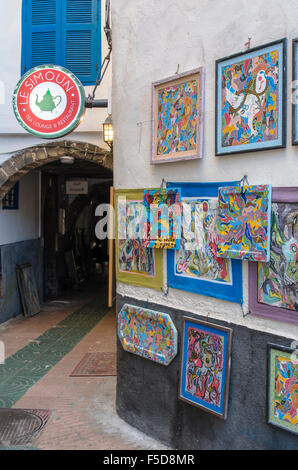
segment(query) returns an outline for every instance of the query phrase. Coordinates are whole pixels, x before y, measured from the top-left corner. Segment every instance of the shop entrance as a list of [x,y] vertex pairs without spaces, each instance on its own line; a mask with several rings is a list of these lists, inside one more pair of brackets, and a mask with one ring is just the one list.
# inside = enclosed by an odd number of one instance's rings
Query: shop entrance
[[45,300],[53,299],[71,291],[77,291],[83,286],[96,280],[101,286],[108,281],[108,239],[99,240],[95,233],[95,227],[100,218],[95,215],[96,209],[100,204],[108,204],[110,200],[110,188],[113,183],[111,171],[88,161],[75,160],[71,163],[63,163],[63,159],[48,164],[42,167],[41,192],[42,211],[41,216],[43,255],[43,296]]

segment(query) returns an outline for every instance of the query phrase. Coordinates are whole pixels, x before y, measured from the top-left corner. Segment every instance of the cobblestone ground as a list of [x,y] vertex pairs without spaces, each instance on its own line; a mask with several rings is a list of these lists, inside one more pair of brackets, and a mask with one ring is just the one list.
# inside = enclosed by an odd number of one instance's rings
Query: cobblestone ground
[[[150,438],[127,424],[118,417],[115,408],[116,377],[70,377],[71,372],[87,352],[112,352],[116,350],[116,322],[114,310],[110,310],[91,331],[87,333],[75,347],[50,368],[48,372],[21,396],[11,407],[21,409],[43,409],[52,411],[50,419],[41,434],[26,447],[44,450],[108,450],[167,449],[162,444]],[[62,303],[49,303],[44,305],[42,312],[34,317],[25,319],[21,317],[12,320],[0,326],[0,338],[5,344],[7,357],[16,353],[21,349],[35,341],[38,337],[57,325],[78,309],[90,301],[90,293],[81,293]]]

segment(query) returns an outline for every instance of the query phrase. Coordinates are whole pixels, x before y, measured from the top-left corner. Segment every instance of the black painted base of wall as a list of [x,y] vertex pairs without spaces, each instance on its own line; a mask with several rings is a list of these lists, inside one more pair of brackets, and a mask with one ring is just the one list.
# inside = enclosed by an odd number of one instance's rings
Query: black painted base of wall
[[[119,416],[134,427],[170,446],[172,449],[191,450],[239,450],[265,450],[278,449],[283,450],[298,449],[298,436],[278,428],[267,423],[267,342],[289,346],[292,340],[209,318],[210,322],[233,329],[232,340],[231,377],[227,420],[223,420],[184,402],[178,398],[180,366],[180,351],[171,364],[167,367],[124,351],[119,340],[117,344],[117,363],[118,368],[116,405]],[[169,313],[178,331],[179,341],[181,337],[183,315],[203,320],[206,319],[187,312],[136,300],[132,298],[117,296],[117,312],[127,303]]]

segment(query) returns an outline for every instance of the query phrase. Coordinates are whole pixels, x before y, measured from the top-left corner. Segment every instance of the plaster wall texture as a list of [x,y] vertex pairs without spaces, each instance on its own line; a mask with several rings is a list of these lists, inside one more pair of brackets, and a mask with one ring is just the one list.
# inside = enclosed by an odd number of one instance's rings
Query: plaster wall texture
[[[22,23],[22,0],[0,1],[0,34],[0,42],[3,46],[1,47],[0,54],[1,71],[0,72],[0,152],[2,152],[1,146],[1,140],[2,134],[12,134],[27,137],[27,132],[20,126],[15,118],[12,107],[12,97],[15,87],[20,79],[22,74],[21,69]],[[99,132],[101,125],[105,120],[107,116],[107,109],[93,109],[87,110],[85,117],[83,121],[74,133],[91,132]],[[111,87],[111,63],[102,82],[97,90],[95,99],[107,99],[109,90]],[[108,52],[106,39],[102,28],[102,60]],[[105,16],[105,0],[101,0],[101,6],[102,16],[101,21],[103,27]],[[92,92],[93,86],[85,87],[86,97]],[[28,146],[35,145],[39,139],[32,136],[31,141]],[[10,151],[5,148],[3,152]]]
[[31,172],[22,178],[19,183],[19,210],[3,210],[0,203],[0,245],[5,245],[27,240],[36,239],[39,237],[39,176],[38,172]]
[[[291,145],[291,113],[292,39],[298,36],[297,20],[298,4],[295,0],[277,0],[261,3],[257,0],[203,0],[199,2],[170,0],[119,0],[112,5],[113,46],[113,73],[112,86],[113,120],[115,129],[114,152],[114,167],[115,189],[150,187],[160,186],[163,178],[167,181],[206,182],[240,180],[246,173],[250,184],[271,184],[275,186],[297,186],[298,162],[298,148]],[[286,37],[288,41],[287,116],[288,127],[287,148],[215,157],[215,60],[246,50],[243,44],[252,37],[251,47],[255,47]],[[205,116],[204,157],[200,160],[150,165],[151,149],[151,120],[152,82],[174,75],[177,71],[184,72],[201,66],[205,67]],[[248,263],[243,261],[243,285],[244,305],[240,305],[170,288],[168,296],[154,290],[117,283],[118,294],[177,308],[205,316],[212,313],[213,318],[228,321],[254,329],[284,336],[298,338],[298,327],[275,321],[265,320],[245,315],[248,311]],[[164,258],[164,288],[166,285],[166,264]]]

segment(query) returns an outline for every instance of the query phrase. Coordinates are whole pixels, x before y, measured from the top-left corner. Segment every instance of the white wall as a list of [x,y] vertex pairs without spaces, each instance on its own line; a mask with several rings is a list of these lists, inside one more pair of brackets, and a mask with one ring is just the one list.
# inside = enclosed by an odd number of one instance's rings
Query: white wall
[[[255,0],[182,0],[118,0],[112,4],[113,36],[113,118],[115,130],[114,152],[115,180],[115,189],[124,188],[153,187],[160,185],[163,178],[169,181],[196,181],[200,182],[238,180],[246,173],[250,184],[268,183],[274,186],[298,186],[298,147],[291,146],[291,107],[288,99],[288,125],[287,148],[283,149],[249,153],[230,156],[215,157],[215,60],[244,50],[248,37],[252,37],[252,48],[284,37],[288,37],[288,89],[289,95],[292,70],[292,39],[298,36],[298,2],[294,0],[272,0],[266,3]],[[202,160],[154,165],[150,165],[151,145],[151,83],[175,74],[178,67],[180,73],[200,66],[205,67],[206,76],[205,91],[205,129],[204,156]],[[223,319],[253,328],[298,338],[298,328],[284,323],[258,319],[249,315],[244,317],[241,306],[231,303],[172,289],[167,297],[156,291],[118,283],[117,288],[118,293],[186,310],[203,315],[208,313],[217,319]],[[247,272],[248,262],[243,262],[244,288],[244,313],[248,311],[247,298]],[[166,266],[164,262],[164,278],[166,282]]]
[[0,215],[0,245],[8,244],[28,240],[39,238],[39,176],[38,172],[31,172],[23,177],[20,181],[19,186],[19,210],[3,210],[1,204]]
[[[14,89],[21,77],[21,49],[22,43],[21,39],[22,25],[21,17],[22,5],[22,0],[0,0],[0,62],[1,66],[0,75],[0,155],[50,141],[38,138],[26,132],[19,124],[14,115],[12,105],[12,97]],[[20,181],[20,211],[0,211],[0,245],[38,237],[38,216],[36,209],[38,198],[36,175],[28,175]],[[108,146],[103,142],[102,129],[102,124],[105,120],[108,112],[106,108],[100,109],[86,109],[85,118],[77,129],[66,137],[67,140],[77,140],[94,144],[109,150]],[[111,63],[102,82],[97,89],[95,99],[107,99],[109,90],[111,86]],[[102,60],[108,51],[105,35],[102,27]],[[102,25],[104,24],[105,0],[102,0]],[[85,88],[86,97],[92,92],[93,86]]]
[[[0,0],[0,61],[1,65],[0,76],[0,152],[6,152],[5,143],[1,145],[1,140],[6,139],[6,134],[11,134],[12,138],[23,135],[27,146],[32,146],[41,141],[32,135],[28,140],[28,134],[19,124],[15,118],[12,107],[12,96],[16,85],[21,77],[21,12],[22,0]],[[98,145],[106,146],[102,140],[102,135],[99,134],[102,129],[102,124],[105,120],[107,116],[107,108],[101,109],[90,109],[86,110],[85,118],[76,131],[75,131],[66,138],[71,139],[78,133],[94,132],[98,133]],[[108,91],[111,86],[111,63],[102,83],[98,88],[96,94],[96,99],[108,99]],[[107,44],[105,36],[102,28],[102,60],[107,52]],[[105,0],[102,0],[102,25],[104,22],[105,4]],[[85,88],[86,97],[92,92],[93,86]]]

